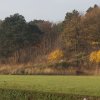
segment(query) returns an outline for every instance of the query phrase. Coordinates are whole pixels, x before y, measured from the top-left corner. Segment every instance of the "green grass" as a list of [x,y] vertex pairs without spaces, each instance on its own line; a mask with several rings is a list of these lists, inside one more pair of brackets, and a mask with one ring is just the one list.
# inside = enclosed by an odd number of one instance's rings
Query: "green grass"
[[[1,75],[0,78],[0,86],[1,90],[23,91],[24,93],[24,91],[38,93],[43,93],[41,94],[45,95],[45,93],[53,95],[51,94],[58,94],[56,95],[60,94],[64,96],[65,95],[70,95],[87,96],[100,96],[100,77],[94,76],[24,76],[8,75]],[[24,100],[26,99],[22,99],[20,100]],[[56,100],[58,99],[54,99],[52,100]],[[20,93],[19,91],[18,93]],[[4,94],[3,92],[2,94]]]

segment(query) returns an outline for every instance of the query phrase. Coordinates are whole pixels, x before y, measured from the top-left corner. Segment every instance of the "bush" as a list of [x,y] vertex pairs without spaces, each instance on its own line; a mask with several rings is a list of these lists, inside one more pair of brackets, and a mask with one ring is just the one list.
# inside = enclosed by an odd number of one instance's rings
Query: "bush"
[[98,51],[93,51],[90,55],[90,61],[93,62],[99,63],[100,61],[100,50]]
[[56,50],[52,52],[48,55],[48,60],[52,62],[53,61],[59,60],[63,58],[64,56],[64,54],[62,50],[56,49],[58,50]]

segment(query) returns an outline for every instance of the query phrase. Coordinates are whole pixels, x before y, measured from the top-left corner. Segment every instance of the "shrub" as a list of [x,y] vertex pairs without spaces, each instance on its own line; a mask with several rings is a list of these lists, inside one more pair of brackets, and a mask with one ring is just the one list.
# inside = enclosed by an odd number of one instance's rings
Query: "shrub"
[[62,59],[64,56],[64,54],[62,50],[58,49],[52,52],[48,55],[48,60],[50,61],[54,61]]
[[93,62],[99,63],[100,61],[100,50],[98,51],[93,51],[90,55],[90,61]]

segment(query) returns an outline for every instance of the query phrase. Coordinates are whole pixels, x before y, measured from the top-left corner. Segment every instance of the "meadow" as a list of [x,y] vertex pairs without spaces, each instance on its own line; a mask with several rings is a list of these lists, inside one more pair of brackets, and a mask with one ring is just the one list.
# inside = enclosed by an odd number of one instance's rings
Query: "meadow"
[[45,76],[41,75],[39,76],[33,75],[35,76],[27,75],[29,76],[21,75],[0,75],[0,100],[83,100],[84,97],[88,98],[88,100],[100,100],[100,77],[98,76]]

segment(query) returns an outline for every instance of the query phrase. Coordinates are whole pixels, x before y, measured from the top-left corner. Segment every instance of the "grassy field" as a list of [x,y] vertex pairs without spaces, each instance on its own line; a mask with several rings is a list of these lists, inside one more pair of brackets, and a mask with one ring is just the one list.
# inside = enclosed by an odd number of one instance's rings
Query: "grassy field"
[[[13,100],[12,97],[15,100],[16,95],[20,98],[25,98],[23,99],[18,99],[20,100],[34,100],[36,97],[34,97],[34,99],[32,99],[33,98],[32,96],[34,93],[37,98],[36,100],[45,100],[47,99],[41,99],[43,96],[43,95],[51,100],[84,100],[82,99],[75,99],[76,96],[78,98],[83,97],[93,97],[97,99],[92,99],[95,100],[100,100],[100,98],[99,99],[96,98],[100,96],[100,77],[98,76],[25,76],[7,75],[1,75],[0,78],[0,94],[2,98],[6,97],[7,98],[3,100]],[[27,97],[27,95],[29,95],[31,94],[31,99],[28,99]],[[70,99],[65,99],[67,97]],[[39,98],[39,97],[40,95],[40,99]],[[0,100],[2,100],[1,98]],[[10,96],[7,96],[8,95]],[[18,98],[16,99],[17,100]]]

